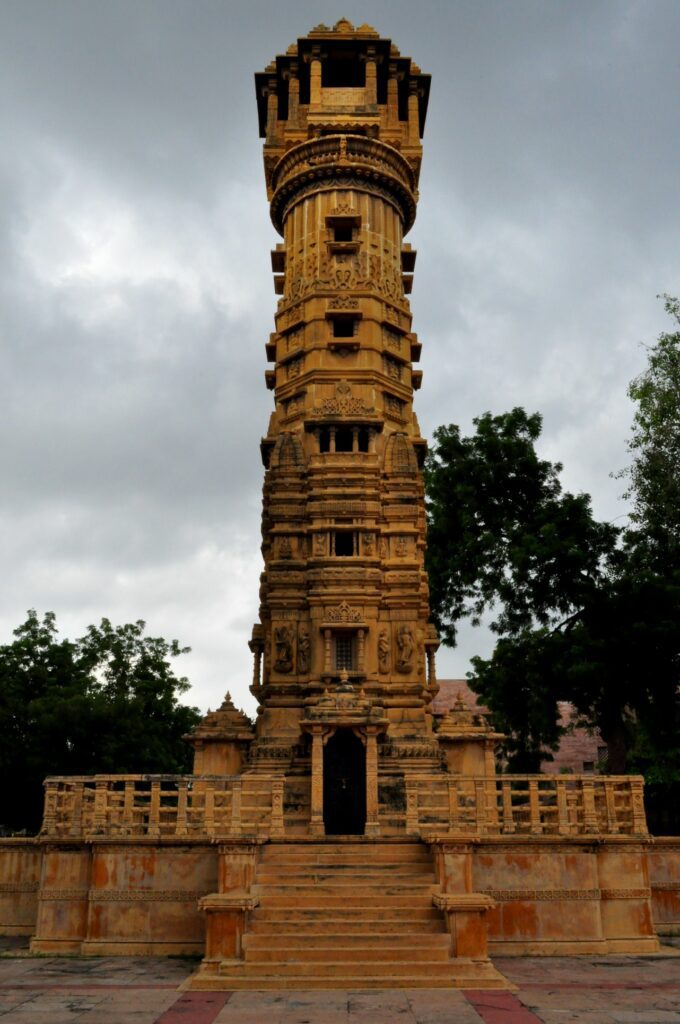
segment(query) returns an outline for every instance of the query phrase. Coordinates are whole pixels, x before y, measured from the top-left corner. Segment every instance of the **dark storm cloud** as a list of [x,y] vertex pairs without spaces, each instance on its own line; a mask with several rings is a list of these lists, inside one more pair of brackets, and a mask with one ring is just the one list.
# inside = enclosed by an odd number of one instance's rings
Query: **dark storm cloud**
[[[341,10],[311,2],[91,2],[13,2],[0,7],[0,315],[2,419],[0,541],[4,583],[0,617],[5,637],[30,605],[53,609],[72,633],[101,616],[148,619],[152,629],[194,645],[186,670],[195,684],[194,701],[215,704],[227,684],[244,700],[249,672],[246,638],[256,614],[261,476],[258,448],[272,405],[263,384],[264,348],[275,310],[267,253],[276,238],[268,219],[251,75],[319,21],[368,20],[433,75],[418,220],[410,241],[420,250],[413,299],[415,326],[423,342],[424,389],[416,404],[426,436],[441,422],[469,423],[474,415],[522,404],[545,415],[544,453],[565,463],[565,484],[592,492],[597,513],[611,519],[626,512],[609,472],[622,466],[632,410],[625,396],[626,383],[645,364],[642,348],[666,325],[656,292],[678,290],[677,212],[680,198],[677,121],[679,6],[670,2],[423,2],[349,3]],[[464,673],[469,654],[484,650],[485,637],[467,632],[458,651],[441,657],[440,675]]]

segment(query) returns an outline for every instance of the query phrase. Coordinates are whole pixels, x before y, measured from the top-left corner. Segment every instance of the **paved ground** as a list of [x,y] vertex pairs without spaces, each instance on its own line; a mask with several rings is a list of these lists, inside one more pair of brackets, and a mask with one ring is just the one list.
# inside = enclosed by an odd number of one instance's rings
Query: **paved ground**
[[29,958],[5,940],[0,965],[0,1024],[237,1024],[539,1024],[571,1024],[680,1024],[680,950],[668,948],[655,957],[495,958],[495,965],[519,987],[516,993],[443,990],[392,990],[388,991],[181,993],[176,988],[195,968],[195,962],[176,959],[120,958]]

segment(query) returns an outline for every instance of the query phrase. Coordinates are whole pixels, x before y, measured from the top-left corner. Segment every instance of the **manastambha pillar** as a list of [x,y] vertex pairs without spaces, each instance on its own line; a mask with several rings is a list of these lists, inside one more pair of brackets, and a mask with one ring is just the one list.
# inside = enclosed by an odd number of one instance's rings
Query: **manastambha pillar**
[[370,26],[355,28],[343,19],[332,30],[320,25],[256,76],[260,132],[264,139],[264,167],[272,221],[283,240],[272,253],[275,288],[280,297],[266,353],[274,367],[264,374],[276,404],[261,448],[265,468],[260,622],[254,627],[251,645],[257,663],[252,691],[260,706],[250,758],[251,771],[283,770],[301,811],[297,825],[314,833],[376,834],[404,827],[408,775],[440,767],[439,749],[432,728],[431,701],[436,692],[434,656],[439,641],[429,619],[422,464],[426,447],[413,408],[414,392],[421,386],[420,345],[412,329],[409,300],[416,254],[404,239],[414,221],[430,78]]

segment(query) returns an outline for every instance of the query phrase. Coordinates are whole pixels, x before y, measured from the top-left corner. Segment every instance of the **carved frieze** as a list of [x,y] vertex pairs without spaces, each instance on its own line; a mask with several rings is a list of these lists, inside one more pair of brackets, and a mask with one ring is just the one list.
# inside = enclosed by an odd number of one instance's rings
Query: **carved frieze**
[[340,605],[326,609],[325,617],[327,621],[332,622],[344,623],[361,622],[363,618],[363,613],[361,609],[353,608],[344,600]]

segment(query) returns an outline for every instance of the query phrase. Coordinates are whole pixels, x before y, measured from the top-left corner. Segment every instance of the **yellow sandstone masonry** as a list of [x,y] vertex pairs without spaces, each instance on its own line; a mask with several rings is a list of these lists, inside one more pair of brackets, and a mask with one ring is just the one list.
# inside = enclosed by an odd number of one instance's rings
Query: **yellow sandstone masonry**
[[258,711],[254,727],[227,697],[187,738],[195,752],[193,776],[106,776],[47,779],[43,829],[38,839],[0,841],[0,930],[31,935],[33,951],[136,954],[205,952],[203,964],[187,985],[193,988],[511,987],[488,960],[488,954],[653,953],[658,947],[652,915],[666,932],[678,926],[679,841],[649,839],[639,777],[496,775],[493,749],[501,736],[460,698],[434,731],[437,635],[429,620],[422,465],[426,447],[413,408],[421,346],[412,329],[409,300],[416,254],[404,239],[415,218],[430,78],[371,27],[341,20],[332,28],[318,26],[255,76],[271,222],[284,240],[272,251],[277,327],[264,346],[275,407],[260,447],[265,468],[260,616],[249,641]]

